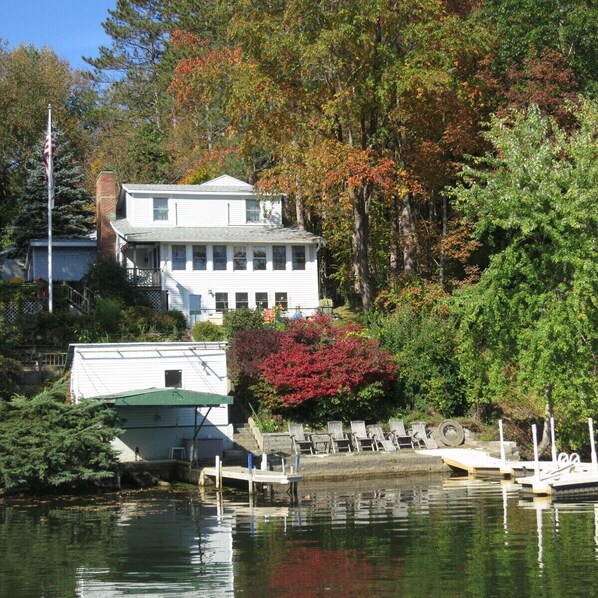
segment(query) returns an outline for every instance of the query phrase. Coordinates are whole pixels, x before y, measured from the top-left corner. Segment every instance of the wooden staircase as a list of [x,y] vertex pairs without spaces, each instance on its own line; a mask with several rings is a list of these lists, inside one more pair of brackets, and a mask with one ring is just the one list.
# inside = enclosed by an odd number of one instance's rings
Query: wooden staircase
[[84,286],[80,292],[70,285],[65,283],[67,294],[67,300],[70,306],[74,308],[79,313],[83,315],[89,315],[93,306],[94,294],[90,289]]

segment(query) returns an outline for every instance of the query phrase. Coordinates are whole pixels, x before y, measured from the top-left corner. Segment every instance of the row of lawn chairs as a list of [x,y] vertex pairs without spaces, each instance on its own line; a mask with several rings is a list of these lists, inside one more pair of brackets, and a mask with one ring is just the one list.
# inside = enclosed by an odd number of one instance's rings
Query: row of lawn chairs
[[[327,425],[327,431],[308,433],[304,432],[302,424],[289,424],[289,432],[295,453],[314,454],[318,452],[330,453],[359,451],[394,451],[406,448],[437,448],[436,443],[426,429],[425,423],[414,423],[408,432],[402,419],[389,419],[389,432],[385,433],[381,424],[370,425],[366,426],[364,420],[350,421],[351,429],[350,434],[344,431],[342,421],[329,421]],[[323,449],[318,448],[323,445]]]

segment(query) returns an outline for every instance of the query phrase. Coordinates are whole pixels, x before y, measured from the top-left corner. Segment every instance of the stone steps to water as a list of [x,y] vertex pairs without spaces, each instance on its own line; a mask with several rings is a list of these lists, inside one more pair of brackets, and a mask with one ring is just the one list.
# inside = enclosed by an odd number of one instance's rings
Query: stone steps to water
[[248,425],[249,424],[234,424],[233,447],[232,451],[225,451],[225,457],[232,459],[236,458],[240,461],[246,461],[247,455],[250,452],[256,456],[261,456],[261,451]]

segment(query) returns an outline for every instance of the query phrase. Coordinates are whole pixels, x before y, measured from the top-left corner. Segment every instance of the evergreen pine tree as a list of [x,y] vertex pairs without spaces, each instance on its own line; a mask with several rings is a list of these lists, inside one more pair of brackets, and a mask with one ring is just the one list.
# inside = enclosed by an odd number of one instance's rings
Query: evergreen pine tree
[[[70,141],[61,131],[56,130],[56,150],[53,156],[55,193],[52,215],[52,233],[54,239],[86,235],[93,227],[93,209],[91,196],[83,187],[84,176],[79,163],[75,159],[74,149]],[[48,237],[48,190],[43,159],[43,141],[27,166],[27,181],[18,200],[17,210],[10,228],[9,237],[20,253],[24,253],[29,239]]]

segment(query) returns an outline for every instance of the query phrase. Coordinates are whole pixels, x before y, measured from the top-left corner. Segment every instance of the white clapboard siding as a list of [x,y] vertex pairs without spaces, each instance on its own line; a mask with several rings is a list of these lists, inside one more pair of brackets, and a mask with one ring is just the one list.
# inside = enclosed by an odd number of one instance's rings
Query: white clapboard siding
[[77,400],[112,394],[119,392],[152,388],[165,388],[165,370],[182,370],[182,387],[186,389],[225,395],[227,391],[226,360],[224,348],[218,343],[195,344],[191,343],[121,343],[117,344],[103,344],[73,345],[73,362],[71,382],[72,395]]
[[[127,218],[133,226],[143,226],[170,227],[174,226],[195,227],[218,227],[230,225],[246,225],[246,199],[258,199],[252,194],[241,197],[222,195],[215,197],[209,197],[168,194],[156,192],[152,194],[142,193],[127,193],[126,200],[126,208]],[[262,216],[261,223],[280,225],[282,221],[280,200],[262,202]],[[168,198],[168,220],[162,221],[153,221],[153,198]]]
[[[275,306],[275,294],[286,292],[289,310],[298,307],[312,309],[318,307],[318,276],[315,247],[306,245],[306,270],[292,270],[291,253],[290,244],[287,253],[289,258],[286,271],[273,270],[271,247],[267,246],[268,263],[266,271],[252,271],[251,246],[247,246],[248,262],[246,271],[232,271],[232,244],[229,248],[229,262],[227,271],[212,271],[211,248],[208,248],[208,262],[206,270],[192,270],[192,245],[187,246],[187,270],[171,270],[171,261],[166,261],[162,270],[162,289],[168,291],[169,299],[169,309],[178,310],[189,313],[189,295],[201,295],[202,309],[215,310],[216,293],[228,293],[230,310],[235,308],[235,293],[248,292],[249,308],[255,308],[255,293],[268,293],[268,307]],[[161,250],[162,255],[170,255],[170,246],[165,244]]]

